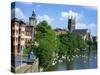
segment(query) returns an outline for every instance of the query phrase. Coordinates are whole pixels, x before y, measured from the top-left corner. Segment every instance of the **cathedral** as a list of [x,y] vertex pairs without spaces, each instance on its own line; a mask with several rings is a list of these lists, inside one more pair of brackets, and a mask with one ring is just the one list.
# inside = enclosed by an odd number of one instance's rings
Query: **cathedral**
[[62,29],[58,28],[54,29],[54,30],[56,34],[57,35],[64,34],[68,32],[72,32],[76,34],[79,34],[82,38],[84,40],[92,40],[92,37],[88,29],[78,29],[74,28],[76,27],[76,17],[74,16],[68,16],[68,25],[67,29]]
[[82,37],[83,40],[92,40],[91,34],[90,33],[88,29],[77,29],[75,28],[76,24],[76,17],[74,16],[68,16],[68,31],[71,32],[78,34]]

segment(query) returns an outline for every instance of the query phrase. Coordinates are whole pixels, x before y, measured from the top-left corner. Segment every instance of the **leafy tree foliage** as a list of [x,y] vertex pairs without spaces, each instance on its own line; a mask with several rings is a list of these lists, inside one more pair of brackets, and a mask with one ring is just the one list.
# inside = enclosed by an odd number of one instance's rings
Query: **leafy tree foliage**
[[61,43],[58,44],[59,46],[58,45],[59,49],[59,54],[60,56],[64,55],[69,56],[74,55],[78,53],[79,53],[79,49],[82,48],[86,48],[87,44],[85,42],[81,37],[80,35],[73,33],[67,32],[66,34],[62,34],[58,36],[59,42]]
[[36,28],[36,40],[39,44],[39,46],[36,50],[36,53],[39,58],[40,65],[39,63],[39,65],[44,68],[48,66],[51,62],[53,58],[53,54],[57,49],[57,40],[56,42],[57,39],[55,33],[51,27],[50,27],[46,21],[43,21],[39,23]]
[[91,41],[90,40],[86,41],[86,42],[89,48],[96,50],[97,50],[97,41]]
[[30,50],[30,48],[24,48],[23,52],[24,54],[28,54]]

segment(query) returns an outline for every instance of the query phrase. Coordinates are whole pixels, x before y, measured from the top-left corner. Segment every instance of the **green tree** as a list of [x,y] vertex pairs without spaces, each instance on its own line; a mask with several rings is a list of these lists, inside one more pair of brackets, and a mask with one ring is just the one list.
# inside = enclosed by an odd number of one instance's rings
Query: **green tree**
[[88,40],[86,41],[89,48],[89,49],[93,49],[96,50],[97,48],[97,41],[94,41]]
[[36,53],[39,59],[39,63],[40,67],[46,68],[52,61],[53,59],[53,54],[57,49],[57,39],[55,33],[51,27],[50,27],[46,21],[42,21],[37,25],[36,30],[36,40],[39,44],[39,46],[36,50]]
[[23,52],[24,54],[28,54],[30,50],[30,48],[26,47],[28,48],[24,48]]
[[30,51],[31,50],[37,48],[35,45],[35,39],[34,41],[30,40],[27,45],[29,47],[24,48],[23,52],[24,54],[28,54]]
[[81,36],[75,33],[66,32],[66,34],[62,34],[58,36],[59,42],[58,46],[59,44],[58,48],[59,46],[59,54],[60,56],[64,55],[68,56],[72,57],[71,56],[79,53],[79,49],[81,48],[85,48],[87,45],[85,41],[81,38]]

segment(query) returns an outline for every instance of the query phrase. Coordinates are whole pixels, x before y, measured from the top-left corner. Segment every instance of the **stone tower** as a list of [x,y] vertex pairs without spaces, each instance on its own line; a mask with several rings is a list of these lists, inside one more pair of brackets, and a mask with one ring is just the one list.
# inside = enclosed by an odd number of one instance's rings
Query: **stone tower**
[[36,30],[36,21],[37,23],[35,11],[33,9],[32,15],[33,16],[29,17],[29,24],[32,28],[32,39],[33,41],[35,36]]
[[29,17],[29,25],[35,27],[36,27],[36,21],[37,23],[35,11],[34,12],[33,10],[32,15],[33,16]]
[[75,25],[76,17],[74,16],[68,16],[68,30],[71,31],[75,30]]

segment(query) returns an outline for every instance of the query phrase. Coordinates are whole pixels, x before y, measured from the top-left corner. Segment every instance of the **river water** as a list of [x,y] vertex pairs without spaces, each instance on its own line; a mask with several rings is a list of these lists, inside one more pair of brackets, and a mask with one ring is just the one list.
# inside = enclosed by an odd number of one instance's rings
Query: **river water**
[[95,50],[93,50],[86,55],[82,54],[78,56],[80,57],[75,57],[73,61],[66,61],[66,60],[62,62],[58,62],[56,65],[52,66],[51,66],[46,70],[49,71],[58,71],[71,70],[85,69],[92,69],[97,68],[97,51]]

